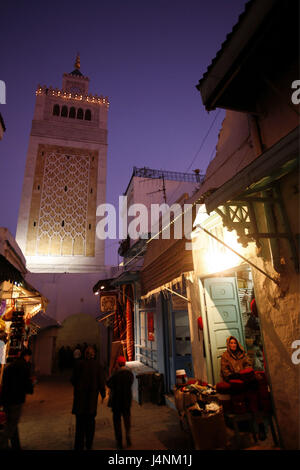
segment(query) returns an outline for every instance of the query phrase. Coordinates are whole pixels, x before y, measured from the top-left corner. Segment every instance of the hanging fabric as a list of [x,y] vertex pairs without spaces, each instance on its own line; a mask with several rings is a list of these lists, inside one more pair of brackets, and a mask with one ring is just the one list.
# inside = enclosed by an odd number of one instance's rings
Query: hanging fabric
[[131,301],[130,302],[130,298],[132,298],[132,287],[129,285],[126,290],[126,324],[127,328],[126,335],[127,351],[128,361],[132,361],[134,358],[134,340],[133,319],[133,305]]

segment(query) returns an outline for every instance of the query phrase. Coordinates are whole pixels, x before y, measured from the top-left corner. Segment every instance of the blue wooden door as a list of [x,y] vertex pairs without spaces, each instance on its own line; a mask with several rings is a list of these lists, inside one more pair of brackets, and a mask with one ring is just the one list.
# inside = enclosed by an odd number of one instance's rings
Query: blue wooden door
[[173,364],[174,384],[176,377],[176,370],[180,369],[184,369],[188,377],[193,377],[193,369],[192,358],[191,343],[189,322],[188,313],[187,311],[172,311],[173,335]]

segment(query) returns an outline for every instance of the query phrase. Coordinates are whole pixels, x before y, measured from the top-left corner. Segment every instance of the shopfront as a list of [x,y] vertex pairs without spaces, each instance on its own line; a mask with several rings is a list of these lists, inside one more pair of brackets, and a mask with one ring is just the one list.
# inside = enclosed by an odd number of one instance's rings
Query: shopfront
[[[205,207],[211,217],[214,213],[221,217],[224,233],[224,242],[227,235],[233,239],[227,243],[232,247],[227,252],[222,271],[245,264],[250,266],[252,277],[258,317],[261,333],[265,365],[273,400],[273,405],[281,435],[281,443],[288,448],[299,448],[299,366],[292,361],[293,345],[299,337],[299,160],[299,128],[296,128],[267,150],[258,158],[215,191],[205,198]],[[210,273],[218,274],[218,269],[210,270],[204,264],[204,255],[200,250],[195,256],[194,263],[198,263],[197,272],[201,278],[209,277]],[[208,230],[199,220],[198,229],[206,239],[210,238],[222,246],[210,228]],[[225,265],[233,255],[241,260]]]
[[47,299],[31,285],[25,280],[26,268],[25,260],[20,249],[7,229],[1,228],[0,231],[0,326],[1,362],[0,381],[1,383],[5,364],[12,362],[18,357],[23,349],[32,346],[32,342],[31,319],[39,312],[46,309],[47,303]]
[[23,348],[32,347],[32,330],[31,319],[42,310],[46,309],[47,300],[37,291],[24,280],[18,283],[5,281],[1,285],[1,324],[3,337],[5,341],[5,351],[3,355],[4,360],[3,364],[12,362],[18,357]]
[[147,366],[148,366],[157,371],[159,370],[158,359],[158,348],[159,336],[158,331],[157,302],[157,298],[153,296],[146,302],[139,299],[136,317],[136,326],[135,343],[136,359]]
[[[261,331],[259,315],[255,299],[256,287],[253,280],[253,267],[246,262],[246,258],[242,259],[235,253],[243,253],[243,248],[237,241],[235,234],[229,231],[223,226],[221,217],[214,212],[209,217],[202,205],[195,222],[195,228],[201,224],[202,229],[196,228],[193,234],[193,251],[195,270],[197,276],[202,317],[204,342],[204,359],[206,363],[207,378],[210,383],[215,384],[222,380],[220,367],[222,355],[226,349],[226,339],[230,336],[235,336],[252,360],[254,370],[264,370],[264,357],[263,336]],[[226,248],[222,241],[231,247],[234,251]],[[253,246],[249,247],[248,256],[252,253]]]
[[[141,326],[141,339],[145,338],[146,340],[140,349],[142,360],[146,359],[150,365],[149,354],[154,359],[153,363],[159,372],[164,374],[166,393],[171,393],[176,382],[176,370],[184,370],[189,378],[194,376],[192,356],[191,336],[190,331],[191,313],[188,306],[189,302],[187,295],[185,276],[193,269],[192,252],[185,250],[185,239],[172,240],[154,240],[149,244],[141,273],[141,299],[139,307],[142,321]],[[154,341],[149,340],[151,336],[151,324],[154,329]]]

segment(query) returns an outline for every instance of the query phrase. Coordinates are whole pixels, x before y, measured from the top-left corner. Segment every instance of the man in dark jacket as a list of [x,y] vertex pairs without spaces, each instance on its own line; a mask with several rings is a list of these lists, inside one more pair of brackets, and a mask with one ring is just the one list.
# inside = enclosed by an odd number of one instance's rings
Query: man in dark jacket
[[0,449],[8,449],[8,441],[10,441],[12,449],[17,450],[21,450],[18,429],[18,423],[22,412],[22,408],[26,398],[26,394],[33,394],[33,386],[30,374],[30,361],[32,353],[29,349],[25,349],[17,360],[7,366],[4,371],[3,377],[1,397],[1,403],[3,404],[6,415],[6,423],[2,434],[0,438]]
[[97,412],[98,396],[100,391],[103,400],[106,396],[104,371],[100,365],[95,359],[95,351],[90,345],[85,352],[85,359],[80,361],[75,365],[71,379],[74,389],[74,395],[72,413],[76,415],[75,450],[83,450],[85,445],[89,451],[92,447],[95,429],[95,419]]
[[122,449],[122,432],[121,417],[123,417],[126,435],[127,446],[131,447],[131,440],[130,436],[131,420],[130,411],[132,399],[132,386],[134,377],[129,368],[125,368],[126,360],[123,356],[119,356],[117,360],[117,368],[108,380],[107,385],[110,389],[110,401],[109,405],[112,407],[115,436],[118,449]]

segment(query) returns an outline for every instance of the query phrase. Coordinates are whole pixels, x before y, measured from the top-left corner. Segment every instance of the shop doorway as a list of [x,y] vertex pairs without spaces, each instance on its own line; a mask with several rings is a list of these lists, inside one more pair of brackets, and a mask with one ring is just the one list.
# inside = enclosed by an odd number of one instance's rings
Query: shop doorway
[[176,370],[183,369],[186,371],[187,377],[193,377],[192,353],[191,348],[190,333],[188,313],[187,311],[172,311],[172,335],[173,352],[174,364],[173,379],[175,384],[176,376]]
[[138,312],[138,328],[136,336],[136,357],[138,357],[140,362],[154,369],[154,370],[158,370],[157,353],[157,327],[156,312],[155,307],[151,309],[140,309]]
[[221,276],[217,276],[206,278],[201,280],[203,288],[203,305],[205,306],[204,325],[204,333],[206,357],[209,382],[215,384],[222,380],[220,375],[221,357],[226,348],[226,340],[230,335],[235,336],[244,348],[251,360],[255,370],[264,370],[263,349],[258,313],[256,309],[254,310],[252,301],[255,297],[251,270],[248,265],[244,265],[231,272],[225,273]]
[[237,283],[235,277],[221,277],[219,278],[210,278],[204,280],[204,294],[205,298],[207,326],[211,355],[211,366],[213,382],[216,383],[221,380],[221,357],[226,348],[226,340],[230,335],[235,336],[245,349],[245,343],[242,325],[242,321],[238,295]]
[[[175,385],[176,381],[176,370],[183,369],[186,371],[187,377],[194,377],[193,366],[191,348],[190,333],[188,313],[187,309],[183,308],[179,309],[174,308],[174,299],[170,296],[162,296],[162,303],[163,335],[164,352],[165,372],[165,383],[167,393],[170,393]],[[186,302],[182,305],[186,306]]]

